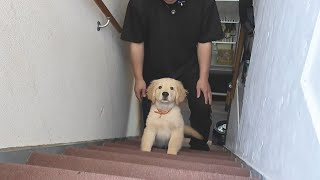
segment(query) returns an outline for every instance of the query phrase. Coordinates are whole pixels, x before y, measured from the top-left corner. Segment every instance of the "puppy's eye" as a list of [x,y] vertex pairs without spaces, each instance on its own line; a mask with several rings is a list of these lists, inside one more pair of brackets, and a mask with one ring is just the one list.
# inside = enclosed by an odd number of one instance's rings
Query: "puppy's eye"
[[162,86],[160,86],[157,88],[162,89]]
[[174,88],[172,87],[169,88],[172,90],[174,90]]

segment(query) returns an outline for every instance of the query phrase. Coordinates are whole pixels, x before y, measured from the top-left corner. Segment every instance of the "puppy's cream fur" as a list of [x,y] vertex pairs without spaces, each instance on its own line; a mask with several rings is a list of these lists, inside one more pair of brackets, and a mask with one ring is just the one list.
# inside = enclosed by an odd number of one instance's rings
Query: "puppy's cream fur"
[[171,154],[175,155],[178,153],[182,146],[184,135],[189,135],[199,139],[203,139],[203,137],[196,131],[192,128],[184,125],[184,123],[180,108],[179,108],[178,104],[184,101],[187,92],[184,88],[181,82],[170,78],[161,78],[163,79],[153,80],[147,90],[147,97],[152,101],[152,105],[149,113],[147,118],[146,127],[143,134],[142,139],[141,146],[141,150],[144,151],[150,152],[153,145],[163,146],[168,147],[167,154]]

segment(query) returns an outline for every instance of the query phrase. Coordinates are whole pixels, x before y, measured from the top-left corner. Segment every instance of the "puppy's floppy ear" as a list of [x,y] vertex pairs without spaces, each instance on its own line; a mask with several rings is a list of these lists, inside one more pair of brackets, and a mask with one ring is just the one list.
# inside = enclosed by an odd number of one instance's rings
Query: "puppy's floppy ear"
[[184,87],[182,83],[180,81],[176,81],[176,87],[177,85],[176,90],[176,104],[179,104],[185,100],[183,99],[185,99],[188,92],[187,91]]
[[148,99],[152,101],[152,103],[155,103],[155,93],[157,82],[157,80],[153,80],[150,84],[147,89],[147,95]]

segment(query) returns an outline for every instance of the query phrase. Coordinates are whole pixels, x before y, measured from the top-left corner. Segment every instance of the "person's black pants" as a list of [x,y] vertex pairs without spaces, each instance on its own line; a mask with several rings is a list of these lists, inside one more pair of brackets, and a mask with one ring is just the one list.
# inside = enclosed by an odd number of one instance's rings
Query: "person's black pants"
[[[190,120],[191,126],[201,134],[204,138],[205,139],[201,142],[198,140],[191,138],[191,140],[190,144],[195,143],[206,143],[208,139],[210,132],[210,128],[212,123],[211,118],[211,107],[209,104],[205,104],[203,93],[201,93],[201,95],[198,99],[197,96],[196,87],[198,79],[198,73],[196,72],[190,71],[185,73],[177,79],[183,83],[184,87],[188,92],[187,96],[189,107],[191,112],[190,116]],[[151,103],[147,98],[144,98],[142,102],[143,117],[144,123],[144,128],[145,126],[146,121],[149,111],[150,111]]]

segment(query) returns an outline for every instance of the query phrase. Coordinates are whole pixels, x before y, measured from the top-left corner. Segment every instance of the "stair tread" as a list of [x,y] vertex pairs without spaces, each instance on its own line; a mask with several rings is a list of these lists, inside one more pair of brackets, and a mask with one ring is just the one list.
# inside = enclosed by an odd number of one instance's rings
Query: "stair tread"
[[[179,150],[178,156],[186,156],[193,157],[212,158],[226,160],[234,160],[234,159],[231,155],[227,155],[215,154],[214,153],[210,154],[206,154],[202,153],[207,151],[190,152],[186,151],[183,148],[180,152]],[[140,151],[140,146],[136,145],[123,144],[119,143],[107,143],[109,144],[104,144],[104,146],[109,147],[115,147],[121,149],[119,148],[130,149]],[[152,148],[152,152],[157,153],[166,153],[167,150],[154,147]]]
[[[200,160],[198,163],[209,164],[207,163],[203,163],[201,160],[207,160],[208,158],[194,156],[178,155],[169,155],[165,153],[161,152],[144,152],[140,150],[127,148],[129,149],[106,146],[98,146],[93,145],[89,146],[80,148],[82,149],[86,149],[90,150],[107,152],[112,153],[123,154],[141,157],[142,158],[147,157],[154,158],[158,158],[171,160],[184,161],[188,161],[188,159],[190,159],[189,161],[195,162],[198,160]],[[241,164],[233,159],[229,159],[223,160],[225,159],[220,159],[210,158],[210,163],[213,165],[220,165],[236,167],[241,167]],[[218,163],[222,162],[221,163],[221,164]]]
[[100,160],[78,157],[62,155],[51,154],[37,153],[33,153],[29,160],[27,164],[66,169],[80,171],[92,172],[102,174],[108,174],[113,175],[130,177],[148,179],[163,179],[164,176],[167,179],[205,179],[228,180],[248,180],[252,178],[246,177],[236,176],[204,172],[176,169],[161,167],[146,165],[127,163],[121,162],[117,162],[105,160]]
[[21,164],[4,163],[0,163],[0,175],[1,179],[10,180],[58,180],[56,179],[63,180],[108,180],[133,179],[135,178],[130,178],[118,176],[109,175],[105,174],[99,174],[84,172],[74,171],[70,170],[53,168],[37,166]]
[[192,170],[196,171],[211,172],[225,174],[243,176],[250,177],[250,172],[246,169],[239,167],[235,167],[222,165],[212,164],[207,164],[195,162],[191,163],[186,163],[183,161],[167,159],[154,158],[154,157],[141,156],[132,154],[124,154],[113,152],[107,152],[78,148],[67,148],[64,154],[69,155],[81,157],[98,159],[124,162],[140,164],[146,165],[150,165],[164,167],[179,169]]
[[[212,149],[209,151],[205,151],[193,150],[188,147],[184,146],[183,146],[181,150],[185,152],[191,152],[195,154],[210,155],[217,155],[230,156],[230,153],[225,151],[221,149]],[[140,140],[125,140],[123,141],[117,141],[112,143],[115,144],[123,144],[135,146],[140,146],[141,142]],[[102,144],[105,146],[107,146],[109,144],[113,144],[110,142],[106,142]]]
[[198,162],[208,164],[218,164],[232,166],[240,166],[239,162],[235,162],[234,160],[226,159],[228,160],[222,159],[208,158],[191,156],[183,155],[171,156],[173,155],[168,155],[165,153],[153,152],[149,153],[147,152],[143,152],[139,150],[131,149],[120,148],[107,146],[88,146],[87,149],[92,149],[101,151],[114,152],[122,153],[127,154],[133,154],[148,157],[162,158],[178,160],[188,162]]

